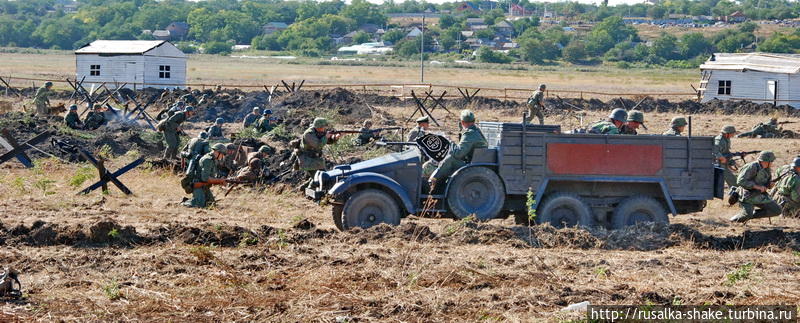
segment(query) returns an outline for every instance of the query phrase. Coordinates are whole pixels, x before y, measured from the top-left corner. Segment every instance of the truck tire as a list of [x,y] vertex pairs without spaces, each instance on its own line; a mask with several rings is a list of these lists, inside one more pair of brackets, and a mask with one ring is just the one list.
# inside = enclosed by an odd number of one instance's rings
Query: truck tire
[[345,230],[343,226],[342,221],[344,205],[342,204],[333,204],[332,209],[332,217],[335,225],[338,230],[343,231]]
[[612,216],[612,229],[620,229],[641,222],[650,222],[669,223],[669,219],[666,211],[661,203],[653,197],[645,196],[633,196],[622,201],[615,209]]
[[505,202],[505,189],[498,175],[491,169],[484,167],[470,167],[459,172],[449,185],[449,190],[447,194],[447,201],[450,211],[458,218],[462,219],[474,215],[478,221],[486,221],[495,218],[501,210]]
[[354,227],[367,228],[382,223],[386,223],[392,225],[399,225],[401,217],[400,209],[396,200],[389,194],[381,190],[375,189],[367,189],[353,194],[345,203],[342,210],[342,227],[344,231]]
[[540,207],[538,207],[536,221],[541,224],[548,223],[556,228],[572,227],[577,226],[591,227],[595,225],[593,214],[589,206],[577,194],[564,192],[555,192],[544,198]]

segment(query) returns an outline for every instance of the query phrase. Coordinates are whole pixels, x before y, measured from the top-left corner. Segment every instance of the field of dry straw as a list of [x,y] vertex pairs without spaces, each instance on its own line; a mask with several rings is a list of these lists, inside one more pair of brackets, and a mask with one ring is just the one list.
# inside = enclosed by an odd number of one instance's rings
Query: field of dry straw
[[[469,321],[492,320],[526,321],[580,319],[584,313],[559,311],[569,304],[587,301],[596,304],[800,304],[800,243],[799,219],[756,220],[744,226],[726,221],[737,210],[723,206],[721,201],[712,201],[704,212],[671,218],[673,225],[642,225],[618,231],[516,227],[510,219],[479,223],[441,219],[406,218],[401,226],[337,232],[330,220],[330,209],[314,204],[289,187],[275,186],[263,192],[243,189],[224,197],[220,189],[214,189],[220,202],[209,210],[186,209],[177,204],[183,196],[177,177],[168,171],[139,168],[121,177],[135,194],[128,198],[112,188],[110,194],[75,195],[74,179],[86,165],[44,160],[32,171],[10,162],[0,168],[0,232],[9,233],[0,240],[0,265],[10,265],[20,271],[26,297],[19,301],[0,302],[0,321],[426,321]],[[725,123],[748,129],[757,120],[750,115],[694,115],[696,134],[713,136]],[[774,149],[782,165],[796,155],[799,140],[735,139],[734,150]],[[475,112],[481,120],[517,121],[522,111],[482,109]],[[673,114],[649,113],[646,118],[651,133],[661,133]],[[548,115],[550,121],[567,129],[578,126],[578,120]],[[410,114],[410,108],[386,106],[377,108],[397,118]],[[607,83],[602,77],[593,82],[590,73],[575,76],[587,85]],[[108,167],[115,169],[131,160],[132,156],[116,156]],[[601,112],[591,112],[586,120],[602,118]],[[672,81],[666,87],[686,86]]]

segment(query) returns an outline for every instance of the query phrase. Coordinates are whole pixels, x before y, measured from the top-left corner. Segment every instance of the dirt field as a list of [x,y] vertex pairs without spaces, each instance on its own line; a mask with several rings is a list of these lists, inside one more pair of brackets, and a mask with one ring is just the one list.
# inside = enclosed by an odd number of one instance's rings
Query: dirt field
[[[696,70],[642,69],[620,70],[615,68],[583,66],[569,67],[547,66],[534,67],[530,70],[468,69],[426,66],[425,83],[478,86],[501,88],[533,88],[542,83],[547,83],[550,89],[603,91],[615,93],[659,93],[668,92],[691,93],[690,84],[699,82],[699,75]],[[262,58],[239,58],[210,55],[190,55],[188,66],[188,83],[225,84],[251,84],[255,85],[276,84],[281,80],[294,81],[306,80],[307,84],[400,83],[420,83],[419,69],[413,63],[408,67],[321,65],[319,60],[302,60],[304,64],[292,64],[285,60]],[[48,51],[44,54],[0,53],[0,75],[54,79],[74,78],[75,55],[67,51]],[[31,82],[11,82],[14,87],[31,86]],[[68,84],[55,84],[66,89]]]
[[[13,161],[0,166],[0,263],[20,270],[25,296],[24,300],[0,303],[1,321],[357,321],[463,321],[500,320],[519,321],[581,319],[584,312],[560,312],[565,305],[586,301],[597,304],[799,304],[800,220],[779,218],[753,221],[743,226],[726,221],[738,210],[713,200],[704,212],[674,217],[671,225],[642,225],[617,231],[519,227],[510,219],[479,223],[441,219],[406,218],[401,226],[337,232],[330,219],[330,207],[318,207],[288,186],[276,185],[263,192],[241,189],[224,198],[223,189],[214,188],[219,204],[210,210],[187,209],[178,205],[184,195],[174,174],[166,170],[139,168],[121,177],[136,195],[126,197],[112,187],[109,194],[74,195],[76,191],[97,178],[72,186],[87,164],[60,163],[50,158],[29,171]],[[695,135],[714,135],[725,123],[746,129],[766,115],[694,114],[693,118]],[[734,139],[734,150],[774,149],[782,165],[793,158],[800,139]],[[475,109],[480,120],[518,121],[522,110],[482,107]],[[647,133],[661,133],[674,113],[646,113]],[[407,105],[374,105],[380,116],[402,121],[411,111]],[[550,114],[547,119],[568,129],[581,125],[574,117]],[[455,118],[440,110],[436,114],[449,134],[455,133]],[[106,166],[115,170],[133,159],[129,154],[114,157]],[[584,119],[588,122],[601,118],[608,112],[591,110]],[[797,123],[786,127],[800,132]]]

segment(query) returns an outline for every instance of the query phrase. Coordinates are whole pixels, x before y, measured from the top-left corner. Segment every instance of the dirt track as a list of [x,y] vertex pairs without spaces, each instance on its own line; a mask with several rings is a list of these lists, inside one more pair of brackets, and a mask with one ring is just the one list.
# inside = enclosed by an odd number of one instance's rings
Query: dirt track
[[[584,314],[558,311],[565,306],[587,300],[595,304],[800,304],[800,283],[796,279],[800,269],[800,219],[758,220],[745,226],[730,224],[727,220],[737,209],[723,207],[721,201],[712,201],[705,212],[675,217],[671,225],[643,225],[618,231],[514,227],[511,218],[482,224],[441,219],[406,218],[401,226],[336,232],[329,218],[330,209],[312,204],[286,185],[278,185],[263,192],[243,188],[224,198],[221,189],[214,189],[219,201],[217,209],[189,210],[176,205],[183,196],[176,176],[165,170],[139,168],[121,178],[136,194],[127,198],[113,188],[109,195],[74,196],[74,191],[96,180],[96,176],[73,188],[69,183],[85,164],[61,163],[49,160],[30,171],[11,161],[0,168],[0,260],[20,271],[26,298],[22,301],[1,303],[0,320],[55,320],[289,321],[332,320],[471,321],[493,319],[520,321],[579,318]],[[750,114],[695,114],[695,133],[710,136],[728,122],[743,128],[756,121]],[[735,150],[774,149],[783,164],[793,156],[798,140],[735,139]],[[402,120],[411,112],[407,104],[369,104],[377,113],[372,119]],[[521,108],[474,107],[482,120],[517,120]],[[113,151],[108,166],[113,170],[131,160],[124,152],[135,148],[147,157],[157,154],[128,143]],[[651,112],[646,115],[652,133],[658,133],[675,113]],[[568,129],[577,126],[576,119],[551,112],[547,119]],[[588,113],[587,120],[603,117],[610,105]],[[731,280],[727,274],[744,270],[753,264],[745,278]],[[442,123],[450,125],[454,117],[438,111]],[[342,120],[343,127],[355,127],[356,117]],[[105,134],[117,139],[131,131],[122,130]],[[292,131],[303,130],[302,122],[292,123]],[[304,113],[305,105],[284,110]],[[342,108],[333,105],[318,107],[323,111]],[[204,124],[199,122],[190,131],[195,134]],[[454,126],[442,130],[453,134]],[[270,139],[276,146],[283,141]]]

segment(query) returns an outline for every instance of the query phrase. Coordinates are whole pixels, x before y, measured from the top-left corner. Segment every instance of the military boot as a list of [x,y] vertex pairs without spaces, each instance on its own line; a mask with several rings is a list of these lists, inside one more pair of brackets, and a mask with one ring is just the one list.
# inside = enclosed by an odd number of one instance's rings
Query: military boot
[[739,201],[740,197],[740,195],[737,187],[731,187],[728,193],[727,201],[730,206],[734,205],[735,204]]

